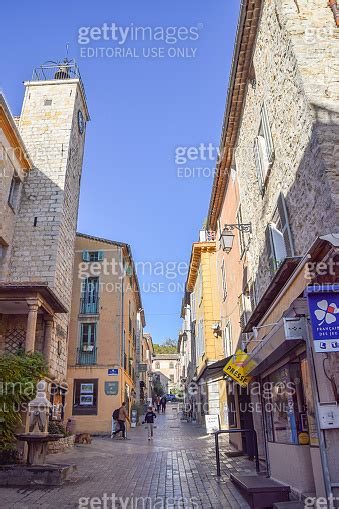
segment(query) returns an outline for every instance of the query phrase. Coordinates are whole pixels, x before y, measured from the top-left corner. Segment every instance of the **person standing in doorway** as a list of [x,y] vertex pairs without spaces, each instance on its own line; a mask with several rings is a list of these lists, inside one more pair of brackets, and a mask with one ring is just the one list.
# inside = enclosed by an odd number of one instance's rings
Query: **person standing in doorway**
[[118,421],[119,425],[119,429],[113,433],[113,437],[115,437],[118,433],[122,432],[122,438],[126,440],[126,420],[130,421],[129,420],[128,414],[126,408],[126,404],[124,401],[119,409]]
[[156,419],[156,415],[154,412],[152,406],[148,407],[147,411],[145,415],[143,423],[145,423],[147,424],[148,434],[148,440],[152,440],[153,439],[154,421],[155,417]]
[[166,409],[166,406],[167,400],[165,395],[163,395],[161,399],[161,403],[162,413],[165,413]]

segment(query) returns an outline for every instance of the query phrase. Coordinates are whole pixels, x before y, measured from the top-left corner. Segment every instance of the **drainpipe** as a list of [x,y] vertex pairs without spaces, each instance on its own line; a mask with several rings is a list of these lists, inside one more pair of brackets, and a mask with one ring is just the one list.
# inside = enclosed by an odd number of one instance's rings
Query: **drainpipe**
[[338,26],[339,28],[339,10],[337,2],[337,0],[329,0],[328,3],[328,4],[331,9],[333,13],[337,28]]

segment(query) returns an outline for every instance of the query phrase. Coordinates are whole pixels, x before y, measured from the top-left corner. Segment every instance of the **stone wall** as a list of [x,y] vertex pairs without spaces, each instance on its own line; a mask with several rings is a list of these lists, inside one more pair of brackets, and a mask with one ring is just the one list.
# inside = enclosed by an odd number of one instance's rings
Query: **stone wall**
[[62,453],[68,450],[73,448],[75,444],[75,435],[72,435],[65,437],[56,441],[48,443],[48,450],[47,454],[55,454]]
[[[339,124],[338,87],[333,87],[338,78],[338,62],[335,51],[338,46],[338,33],[335,28],[332,13],[323,0],[315,0],[312,5],[291,0],[268,0],[264,4],[253,60],[256,84],[248,87],[236,152],[236,162],[240,185],[240,193],[243,210],[243,222],[252,222],[253,232],[249,253],[253,272],[256,276],[257,289],[259,298],[271,280],[265,244],[265,230],[273,215],[280,192],[284,193],[296,255],[302,255],[318,236],[336,230],[338,222],[338,168],[333,147],[335,143],[339,146]],[[256,174],[253,146],[259,129],[261,106],[265,100],[273,138],[275,157],[263,195],[261,195]]]

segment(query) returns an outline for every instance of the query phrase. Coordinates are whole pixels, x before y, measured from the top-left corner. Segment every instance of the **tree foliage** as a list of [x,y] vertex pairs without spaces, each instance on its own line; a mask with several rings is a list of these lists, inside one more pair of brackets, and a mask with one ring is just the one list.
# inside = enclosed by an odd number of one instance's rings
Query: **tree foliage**
[[14,434],[18,426],[22,421],[22,412],[27,410],[28,402],[35,397],[37,382],[42,378],[47,375],[48,370],[43,356],[39,353],[28,354],[21,352],[17,355],[5,355],[0,357],[0,449],[11,449],[15,440]]
[[171,338],[167,338],[162,344],[154,344],[154,352],[156,355],[159,354],[173,354],[177,353],[177,342]]

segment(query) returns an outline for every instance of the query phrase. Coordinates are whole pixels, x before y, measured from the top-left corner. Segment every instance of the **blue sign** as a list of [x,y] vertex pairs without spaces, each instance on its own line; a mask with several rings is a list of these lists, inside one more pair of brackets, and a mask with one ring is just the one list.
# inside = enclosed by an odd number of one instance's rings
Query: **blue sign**
[[118,376],[119,372],[119,369],[117,368],[109,368],[108,371],[108,375],[111,376]]
[[315,352],[339,352],[339,285],[324,285],[319,287],[308,287],[307,290],[309,307],[314,343],[314,348]]

